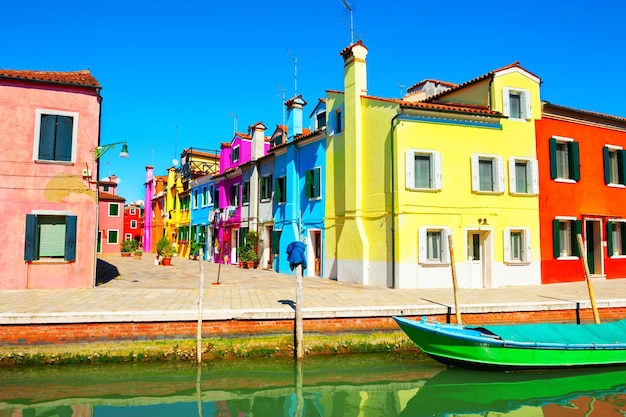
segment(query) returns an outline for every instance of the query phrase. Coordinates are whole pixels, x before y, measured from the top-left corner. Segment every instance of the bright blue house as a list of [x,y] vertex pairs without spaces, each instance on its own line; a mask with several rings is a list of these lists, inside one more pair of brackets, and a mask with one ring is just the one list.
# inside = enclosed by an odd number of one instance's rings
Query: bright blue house
[[215,239],[212,221],[214,207],[213,200],[215,189],[215,182],[210,174],[193,180],[190,183],[191,206],[190,217],[190,224],[191,228],[190,241],[194,241],[203,243],[204,260],[213,260],[213,243]]

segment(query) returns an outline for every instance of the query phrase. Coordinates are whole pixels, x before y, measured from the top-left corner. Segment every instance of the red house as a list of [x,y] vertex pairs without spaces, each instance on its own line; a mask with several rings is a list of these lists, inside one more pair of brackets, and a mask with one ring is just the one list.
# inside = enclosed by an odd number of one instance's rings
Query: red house
[[539,200],[541,239],[541,270],[543,283],[578,281],[586,279],[576,236],[582,234],[590,272],[594,276],[610,279],[626,277],[626,174],[626,119],[587,111],[578,110],[544,102],[542,118],[536,121],[537,149],[540,189]]
[[141,245],[143,241],[143,205],[135,203],[131,203],[126,205],[124,209],[124,240],[135,240]]

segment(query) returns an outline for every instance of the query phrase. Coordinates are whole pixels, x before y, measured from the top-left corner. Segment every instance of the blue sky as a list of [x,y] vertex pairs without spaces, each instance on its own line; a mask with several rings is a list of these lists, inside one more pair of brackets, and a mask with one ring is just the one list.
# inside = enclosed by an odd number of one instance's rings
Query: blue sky
[[[282,122],[282,90],[288,99],[294,96],[294,56],[297,60],[297,91],[307,101],[306,116],[328,89],[342,90],[343,62],[338,52],[350,44],[349,15],[341,0],[296,1],[284,0],[250,1],[181,0],[173,2],[133,0],[83,1],[35,1],[3,3],[0,30],[0,68],[69,71],[89,68],[103,87],[102,144],[128,140],[130,159],[118,158],[119,146],[101,157],[101,178],[113,173],[122,179],[118,193],[130,202],[144,197],[145,165],[154,165],[156,175],[163,175],[184,148],[219,149],[219,143],[232,140],[236,115],[238,132],[261,120],[271,131]],[[624,60],[626,1],[572,1],[480,2],[456,0],[390,2],[347,0],[353,9],[355,40],[361,39],[368,48],[368,91],[370,95],[399,98],[402,89],[426,78],[461,83],[516,61],[542,79],[542,99],[561,105],[626,117]]]

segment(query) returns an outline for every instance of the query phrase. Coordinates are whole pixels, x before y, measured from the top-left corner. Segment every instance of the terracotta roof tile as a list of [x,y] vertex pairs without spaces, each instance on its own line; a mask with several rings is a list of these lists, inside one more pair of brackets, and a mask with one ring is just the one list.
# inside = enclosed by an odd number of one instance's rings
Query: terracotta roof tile
[[99,191],[99,200],[102,201],[112,201],[125,202],[126,200],[125,198],[109,193],[101,191]]
[[0,79],[9,79],[31,81],[46,83],[76,86],[94,88],[102,88],[94,76],[92,76],[89,70],[84,70],[69,72],[43,71],[21,70],[0,70]]
[[372,96],[362,96],[365,98],[394,103],[396,103],[404,107],[417,108],[421,109],[451,112],[457,112],[477,114],[497,116],[501,116],[501,113],[490,109],[486,106],[482,106],[478,105],[461,103],[437,102],[420,101],[416,102],[407,101],[391,98],[384,98]]

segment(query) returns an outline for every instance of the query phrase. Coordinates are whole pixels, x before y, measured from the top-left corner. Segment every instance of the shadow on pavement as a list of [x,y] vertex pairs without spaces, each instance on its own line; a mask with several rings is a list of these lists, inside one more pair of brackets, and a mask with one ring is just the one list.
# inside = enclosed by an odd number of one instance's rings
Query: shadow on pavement
[[108,283],[120,275],[118,268],[114,265],[100,259],[97,259],[96,274],[96,286]]

